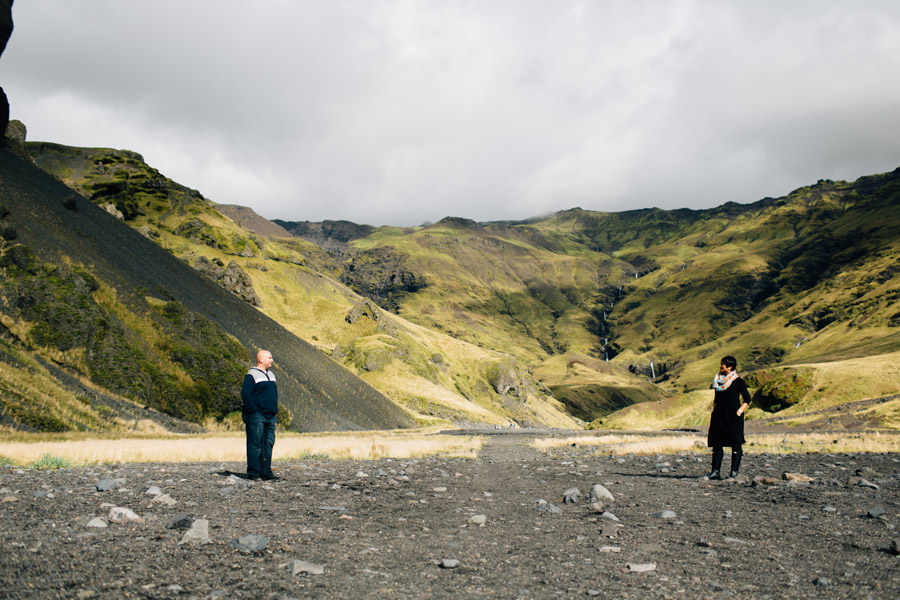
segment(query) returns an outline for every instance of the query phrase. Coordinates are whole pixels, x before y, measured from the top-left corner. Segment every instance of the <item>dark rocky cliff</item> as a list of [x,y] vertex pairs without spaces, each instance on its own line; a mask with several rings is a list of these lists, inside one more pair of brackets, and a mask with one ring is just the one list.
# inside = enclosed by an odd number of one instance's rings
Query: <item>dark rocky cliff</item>
[[[0,0],[0,54],[1,56],[13,31],[12,8],[13,0]],[[5,93],[0,86],[0,131],[5,132],[9,121],[10,108],[8,100]]]

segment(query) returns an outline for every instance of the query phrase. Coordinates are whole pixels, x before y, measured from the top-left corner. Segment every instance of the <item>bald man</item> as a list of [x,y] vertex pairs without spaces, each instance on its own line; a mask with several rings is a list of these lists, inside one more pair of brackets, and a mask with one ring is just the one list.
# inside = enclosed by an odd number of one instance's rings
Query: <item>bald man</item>
[[272,451],[275,440],[276,421],[278,410],[278,395],[275,375],[269,370],[273,363],[272,354],[266,350],[259,350],[256,360],[257,364],[249,370],[244,379],[241,392],[242,402],[242,415],[246,430],[247,466],[247,478],[251,480],[264,480],[269,481],[282,479],[272,472],[271,467]]

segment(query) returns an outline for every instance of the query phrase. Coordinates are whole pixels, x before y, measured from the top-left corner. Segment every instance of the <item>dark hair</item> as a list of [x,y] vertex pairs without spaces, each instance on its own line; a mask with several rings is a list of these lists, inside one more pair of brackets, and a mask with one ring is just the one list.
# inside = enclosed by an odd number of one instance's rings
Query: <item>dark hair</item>
[[733,370],[735,370],[737,365],[737,359],[732,356],[726,356],[721,359],[720,363]]

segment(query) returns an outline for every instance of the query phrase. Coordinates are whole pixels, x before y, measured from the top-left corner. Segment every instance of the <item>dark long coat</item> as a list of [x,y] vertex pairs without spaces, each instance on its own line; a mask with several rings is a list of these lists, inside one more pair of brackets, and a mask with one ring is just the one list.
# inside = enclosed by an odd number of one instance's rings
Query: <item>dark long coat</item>
[[746,441],[744,437],[744,416],[736,414],[742,403],[742,398],[748,405],[752,400],[743,378],[737,377],[726,390],[715,392],[714,403],[708,434],[708,447],[734,447],[743,445]]

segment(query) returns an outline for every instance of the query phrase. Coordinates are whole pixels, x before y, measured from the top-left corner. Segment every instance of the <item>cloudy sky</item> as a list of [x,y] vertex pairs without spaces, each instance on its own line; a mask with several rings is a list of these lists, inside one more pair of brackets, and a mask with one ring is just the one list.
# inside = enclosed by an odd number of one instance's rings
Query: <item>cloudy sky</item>
[[166,175],[217,202],[248,205],[267,218],[291,220],[345,219],[370,224],[414,225],[452,215],[482,220],[521,219],[572,207],[608,211],[657,206],[702,208],[781,195],[822,178],[850,180],[900,167],[900,1],[569,0],[154,0],[16,0],[13,9],[15,30],[0,63],[0,82],[10,99],[12,117],[26,122],[29,140],[135,150]]

